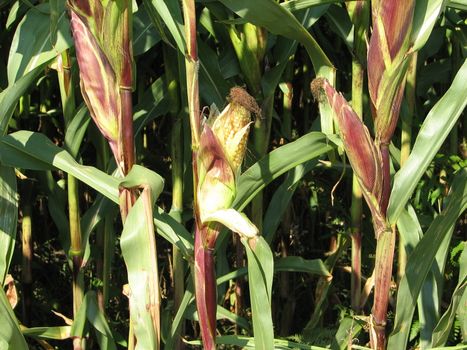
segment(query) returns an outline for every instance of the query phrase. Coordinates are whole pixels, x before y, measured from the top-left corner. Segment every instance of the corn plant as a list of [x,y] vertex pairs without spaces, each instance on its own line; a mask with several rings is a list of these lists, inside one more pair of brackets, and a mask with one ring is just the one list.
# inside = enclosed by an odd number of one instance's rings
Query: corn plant
[[183,0],[71,0],[29,1],[5,0],[0,2],[0,277],[4,287],[0,293],[0,349],[193,349],[351,349],[463,348],[467,335],[465,320],[467,254],[465,248],[466,170],[465,109],[466,101],[465,5],[460,1],[361,1]]

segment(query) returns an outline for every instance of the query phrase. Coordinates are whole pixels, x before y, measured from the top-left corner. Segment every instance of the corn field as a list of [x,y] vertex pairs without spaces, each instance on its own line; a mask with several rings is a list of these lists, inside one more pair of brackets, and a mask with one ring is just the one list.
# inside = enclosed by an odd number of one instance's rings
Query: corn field
[[0,0],[0,281],[0,349],[135,349],[139,350],[228,349],[467,349],[467,140],[465,107],[467,103],[467,1],[457,0]]

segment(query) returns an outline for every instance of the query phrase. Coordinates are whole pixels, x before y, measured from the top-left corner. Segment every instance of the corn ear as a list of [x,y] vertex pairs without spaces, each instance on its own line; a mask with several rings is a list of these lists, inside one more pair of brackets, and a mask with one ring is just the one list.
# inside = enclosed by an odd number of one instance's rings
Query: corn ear
[[80,15],[72,11],[71,14],[71,26],[74,38],[78,64],[85,65],[80,71],[80,84],[82,93],[91,115],[94,121],[103,135],[108,139],[112,149],[115,154],[118,137],[118,119],[121,113],[120,95],[117,80],[114,72],[106,56],[101,49],[97,41],[90,31]]
[[383,175],[382,172],[382,157],[379,148],[377,148],[367,128],[342,95],[335,90],[326,79],[318,78],[312,82],[311,89],[316,99],[327,101],[331,107],[344,147],[345,151],[360,185],[364,196],[369,207],[372,213],[376,236],[386,228],[386,220],[384,214],[381,210],[380,203],[382,196]]
[[128,173],[134,161],[131,91],[132,83],[131,10],[131,0],[68,0],[68,4],[71,14],[71,24],[80,72],[82,94],[89,109],[92,117],[102,134],[107,138],[118,165],[123,174]]
[[372,112],[375,123],[375,136],[377,141],[384,144],[389,142],[397,124],[405,81],[405,75],[408,65],[409,47],[415,0],[395,0],[393,1],[376,1],[372,3],[373,32],[370,41],[368,51],[368,81],[370,97],[372,102]]
[[198,164],[199,171],[198,198],[200,219],[203,223],[206,217],[219,210],[230,207],[235,197],[235,178],[232,169],[218,140],[209,126],[205,126],[200,141],[199,159]]
[[[244,90],[238,87],[232,89],[230,95],[230,102],[223,111],[219,114],[215,107],[211,108],[212,114],[204,125],[200,138],[200,144],[198,154],[198,188],[197,193],[200,221],[205,224],[210,221],[217,221],[225,224],[225,210],[230,209],[236,194],[236,178],[245,155],[252,112],[259,113],[259,108],[253,98]],[[248,223],[241,220],[241,216],[238,212],[235,218],[240,218],[238,222],[244,229],[234,229],[234,231],[246,231],[245,235],[255,235],[257,231],[253,232]],[[231,228],[232,224],[227,222],[226,227]]]

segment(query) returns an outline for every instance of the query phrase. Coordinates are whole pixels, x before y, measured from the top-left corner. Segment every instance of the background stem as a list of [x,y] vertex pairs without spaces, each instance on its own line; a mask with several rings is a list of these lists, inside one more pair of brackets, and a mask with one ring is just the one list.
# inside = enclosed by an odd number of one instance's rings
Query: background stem
[[[362,192],[356,175],[353,173],[352,182],[351,220],[352,253],[351,264],[352,268],[351,283],[351,302],[352,308],[356,313],[360,312],[361,278],[361,258],[362,236],[361,232],[362,210]],[[363,88],[364,70],[356,57],[352,61],[352,107],[358,116],[362,119],[363,111]]]

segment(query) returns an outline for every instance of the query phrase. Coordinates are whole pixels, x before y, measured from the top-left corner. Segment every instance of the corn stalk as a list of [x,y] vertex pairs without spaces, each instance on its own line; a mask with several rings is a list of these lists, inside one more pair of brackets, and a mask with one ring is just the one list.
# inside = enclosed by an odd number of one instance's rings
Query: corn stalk
[[[347,3],[348,11],[354,25],[354,48],[352,59],[352,107],[356,114],[362,119],[363,115],[363,99],[364,67],[367,51],[366,46],[369,23],[369,2],[361,1]],[[362,217],[362,191],[358,182],[358,177],[354,173],[352,184],[351,221],[352,251],[351,299],[352,309],[359,314],[360,308],[361,284],[361,259],[362,237],[361,227]]]
[[[127,176],[135,163],[134,146],[132,102],[132,32],[132,4],[130,0],[100,1],[68,0],[70,10],[72,31],[75,43],[77,59],[80,69],[81,92],[93,119],[102,134],[108,141],[116,162],[118,170],[122,176]],[[149,293],[147,309],[152,326],[151,337],[151,348],[158,349],[160,340],[160,301],[157,265],[157,255],[153,228],[146,231],[150,242],[148,267],[149,271],[148,287],[143,291]],[[130,299],[130,320],[129,348],[147,346],[145,332],[141,333],[134,335],[141,321],[138,306],[132,301],[133,295],[139,295],[142,291],[131,288],[144,288],[134,285],[130,282],[130,288],[127,295]],[[131,208],[135,202],[138,186],[126,187],[122,185],[119,189],[119,202],[122,221],[125,222]],[[148,189],[144,187],[142,195],[145,213],[152,225],[152,203],[148,196]],[[142,336],[141,343],[145,345],[138,346],[138,336]]]

